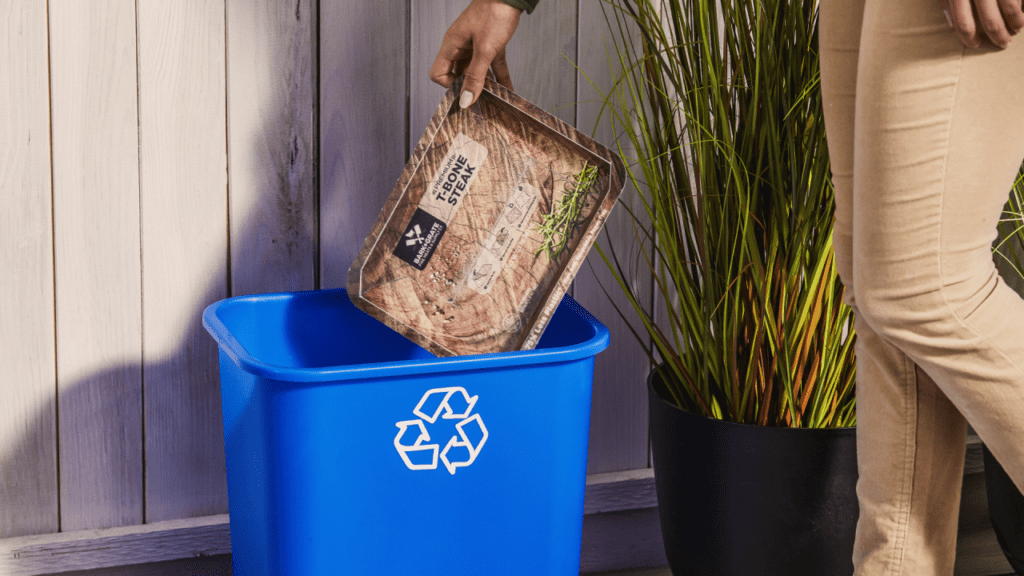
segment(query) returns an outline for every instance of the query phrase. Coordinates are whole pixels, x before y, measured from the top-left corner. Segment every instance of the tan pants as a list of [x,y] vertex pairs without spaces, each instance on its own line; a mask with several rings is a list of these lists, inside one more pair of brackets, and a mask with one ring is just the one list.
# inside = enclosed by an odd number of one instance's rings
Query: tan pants
[[1024,36],[1018,36],[1004,52],[986,43],[980,49],[964,49],[943,14],[944,0],[821,0],[820,38],[824,107],[837,201],[834,241],[840,275],[856,315],[859,484],[860,515],[853,558],[858,576],[952,574],[965,445],[965,417],[1019,486],[1024,488],[1024,302],[997,274],[991,252],[997,222],[1024,155]]

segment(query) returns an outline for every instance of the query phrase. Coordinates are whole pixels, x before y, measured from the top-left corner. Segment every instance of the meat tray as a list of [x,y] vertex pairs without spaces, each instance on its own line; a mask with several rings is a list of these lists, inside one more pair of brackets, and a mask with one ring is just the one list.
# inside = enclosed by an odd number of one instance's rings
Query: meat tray
[[624,186],[624,165],[615,153],[497,83],[488,80],[480,99],[466,110],[458,106],[461,78],[447,91],[347,275],[347,293],[356,306],[438,356],[466,355],[534,348],[590,248]]

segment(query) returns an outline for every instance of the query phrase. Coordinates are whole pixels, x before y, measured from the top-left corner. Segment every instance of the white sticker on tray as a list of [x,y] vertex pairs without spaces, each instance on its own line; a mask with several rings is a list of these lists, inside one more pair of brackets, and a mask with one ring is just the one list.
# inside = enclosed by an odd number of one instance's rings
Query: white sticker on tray
[[451,146],[427,187],[419,207],[439,219],[446,225],[452,221],[465,196],[469,191],[488,155],[488,151],[486,147],[461,132],[453,139]]
[[540,191],[530,184],[524,182],[517,185],[498,217],[471,269],[468,284],[479,294],[488,294],[501,271],[506,267],[509,260],[524,234],[539,203]]

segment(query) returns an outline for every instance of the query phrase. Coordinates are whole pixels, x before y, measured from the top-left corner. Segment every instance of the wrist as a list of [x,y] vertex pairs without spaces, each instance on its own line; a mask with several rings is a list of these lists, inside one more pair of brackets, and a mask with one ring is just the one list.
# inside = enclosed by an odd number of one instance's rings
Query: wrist
[[539,2],[539,0],[498,0],[502,3],[517,9],[521,12],[524,11],[529,14],[534,10]]

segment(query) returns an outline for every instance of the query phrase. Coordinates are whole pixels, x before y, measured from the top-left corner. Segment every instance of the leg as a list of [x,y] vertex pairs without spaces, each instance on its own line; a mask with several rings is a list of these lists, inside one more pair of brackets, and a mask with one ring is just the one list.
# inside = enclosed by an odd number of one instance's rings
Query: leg
[[[889,434],[906,440],[902,448],[891,442],[887,450],[904,452],[906,467],[883,484],[864,478],[858,487],[863,513],[874,511],[873,527],[858,527],[858,568],[864,574],[952,574],[952,561],[940,558],[943,546],[950,557],[954,541],[939,531],[955,533],[955,496],[959,491],[963,447],[948,451],[954,439],[942,420],[930,421],[922,415],[929,404],[959,432],[963,427],[954,410],[943,408],[947,397],[972,424],[1019,486],[1024,486],[1024,342],[1024,302],[997,276],[991,252],[995,226],[1024,153],[1024,44],[1005,49],[965,50],[947,24],[940,4],[932,0],[867,0],[857,82],[854,188],[853,263],[859,320],[874,330],[873,337],[901,350],[920,370],[905,362],[899,379],[899,366],[875,355],[857,366],[873,365],[888,378],[872,383],[873,394],[858,398],[858,424],[867,424],[860,415],[876,417],[887,407],[897,407],[901,394],[918,412],[902,422],[889,422]],[[932,526],[930,506],[942,506],[953,520],[938,531]],[[941,392],[924,389],[922,371],[932,378]],[[858,373],[859,382],[874,376]]]
[[[857,75],[865,0],[826,0],[821,5],[820,40],[823,100],[836,198],[834,240],[837,268],[846,288],[844,299],[855,311],[858,367],[858,461],[860,472],[858,495],[861,505],[854,559],[858,574],[904,573],[909,574],[951,574],[955,551],[957,512],[962,474],[965,427],[963,418],[935,385],[904,353],[879,337],[859,313],[853,277],[854,181],[854,136]],[[917,551],[905,563],[904,550]],[[930,491],[915,488],[921,485],[936,487]]]

